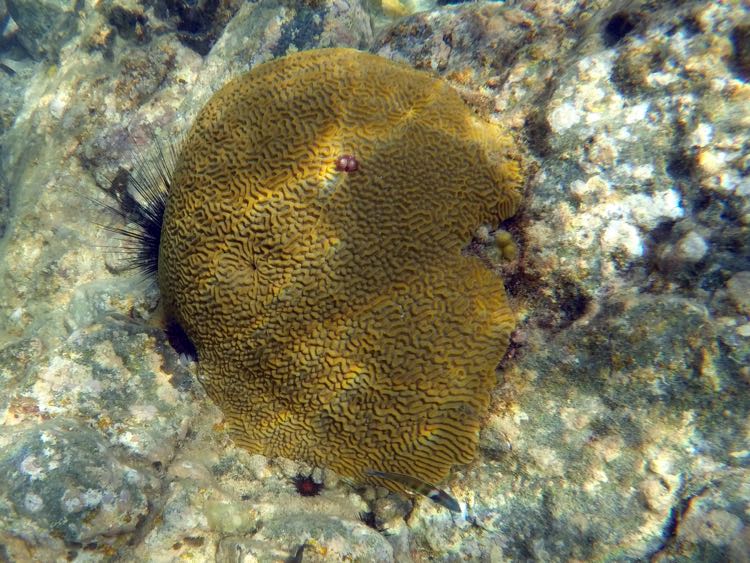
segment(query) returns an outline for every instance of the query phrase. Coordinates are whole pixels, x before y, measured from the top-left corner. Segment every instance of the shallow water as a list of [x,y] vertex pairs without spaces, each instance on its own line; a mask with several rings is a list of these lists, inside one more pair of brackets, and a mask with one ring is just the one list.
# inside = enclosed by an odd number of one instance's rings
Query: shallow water
[[[750,9],[742,2],[647,3],[519,1],[433,5],[385,2],[250,2],[124,1],[0,0],[0,274],[0,473],[9,476],[0,491],[0,546],[9,560],[246,560],[360,561],[641,560],[743,561],[750,550],[748,523],[748,386],[750,382],[750,138]],[[203,105],[222,84],[261,63],[302,49],[353,46],[445,78],[479,116],[509,130],[525,159],[528,177],[519,214],[502,224],[470,225],[466,244],[505,284],[518,324],[500,366],[474,463],[457,467],[441,486],[461,504],[458,515],[424,498],[403,496],[343,479],[325,468],[249,454],[231,443],[221,414],[200,385],[200,366],[174,351],[157,322],[159,295],[155,285],[124,271],[121,239],[96,224],[119,226],[118,218],[90,200],[116,205],[116,193],[157,144],[180,140]],[[291,480],[300,474],[324,485],[318,496],[301,496]],[[508,231],[519,251],[505,260],[493,234]]]

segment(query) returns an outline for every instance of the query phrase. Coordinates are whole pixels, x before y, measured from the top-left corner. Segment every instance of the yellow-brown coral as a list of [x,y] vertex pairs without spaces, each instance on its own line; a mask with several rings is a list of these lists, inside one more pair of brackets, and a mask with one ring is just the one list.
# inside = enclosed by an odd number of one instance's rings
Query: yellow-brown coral
[[[494,127],[476,118],[445,82],[381,58],[344,48],[303,52],[264,64],[224,86],[199,114],[179,157],[165,214],[159,261],[159,282],[167,313],[181,324],[198,349],[201,379],[211,397],[222,407],[235,441],[250,451],[307,461],[365,481],[367,468],[412,475],[430,483],[442,481],[453,464],[472,460],[478,429],[513,322],[501,280],[463,250],[476,226],[512,216],[519,202],[520,167],[510,142]],[[336,161],[346,154],[356,158],[356,171],[341,170]]]

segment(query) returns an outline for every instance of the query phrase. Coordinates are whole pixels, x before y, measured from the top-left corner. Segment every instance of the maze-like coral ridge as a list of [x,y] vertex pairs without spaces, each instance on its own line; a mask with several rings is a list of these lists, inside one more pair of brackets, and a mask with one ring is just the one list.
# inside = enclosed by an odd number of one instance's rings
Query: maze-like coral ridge
[[[202,383],[224,412],[235,441],[252,452],[303,460],[364,481],[378,481],[363,474],[368,468],[412,475],[428,482],[441,482],[453,464],[469,462],[474,454],[479,423],[487,408],[495,367],[506,348],[513,323],[501,280],[476,258],[461,254],[476,226],[512,216],[520,199],[521,168],[512,143],[497,128],[475,117],[446,82],[382,58],[345,48],[303,52],[264,64],[224,86],[202,110],[186,140],[177,166],[165,215],[159,262],[159,281],[167,313],[182,325],[198,349]],[[356,171],[336,169],[342,154],[356,158]],[[380,482],[397,490],[398,483]]]

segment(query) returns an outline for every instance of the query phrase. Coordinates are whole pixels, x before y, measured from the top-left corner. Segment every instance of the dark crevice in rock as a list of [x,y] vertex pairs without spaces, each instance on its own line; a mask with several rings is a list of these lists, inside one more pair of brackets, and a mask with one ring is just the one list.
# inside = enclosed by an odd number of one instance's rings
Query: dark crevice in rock
[[536,323],[541,327],[557,331],[567,328],[586,313],[592,300],[590,296],[585,293],[581,286],[570,280],[560,279],[551,290],[551,295],[547,296],[542,292],[536,311]]
[[148,19],[139,6],[138,9],[130,9],[120,5],[113,5],[106,14],[107,19],[109,24],[116,29],[118,33],[122,38],[140,43],[147,42],[150,38],[150,29],[148,23]]
[[324,8],[304,5],[299,6],[292,20],[283,26],[281,31],[281,35],[272,50],[273,56],[278,57],[286,54],[290,47],[293,47],[300,51],[309,49],[315,46],[324,30],[324,26],[326,11]]
[[690,507],[693,499],[702,495],[709,487],[706,485],[696,492],[688,496],[682,497],[684,490],[684,486],[681,486],[677,496],[681,497],[671,508],[669,517],[664,527],[662,544],[644,558],[651,562],[661,561],[663,556],[669,556],[669,553],[678,541],[678,535],[679,527]]
[[731,32],[730,37],[733,47],[733,51],[731,61],[731,66],[736,75],[746,81],[750,81],[750,23],[737,26]]
[[170,458],[163,464],[160,462],[154,463],[150,466],[157,474],[159,481],[159,489],[152,498],[147,498],[147,511],[145,515],[140,517],[133,532],[128,543],[119,550],[117,560],[128,561],[128,554],[132,553],[133,549],[143,543],[151,531],[159,525],[169,493],[169,486],[171,482],[169,475],[169,467],[177,456],[183,445],[184,439],[177,442]]
[[528,147],[534,154],[540,158],[545,158],[550,156],[553,152],[550,140],[553,135],[552,131],[546,116],[546,111],[537,109],[530,112],[527,116],[524,123],[524,129],[526,136],[526,143]]
[[157,0],[154,5],[157,16],[170,22],[175,26],[179,40],[186,46],[203,56],[209,52],[223,31],[227,24],[239,9],[242,3],[240,0]]
[[642,17],[638,14],[630,12],[622,11],[616,13],[607,20],[602,30],[602,37],[604,44],[608,47],[613,47],[633,31]]
[[666,169],[667,173],[675,179],[688,179],[692,177],[696,169],[696,165],[694,156],[684,149],[676,149],[668,159]]
[[180,355],[184,355],[192,361],[198,361],[198,354],[195,346],[180,324],[175,321],[171,320],[167,322],[165,330],[166,336],[173,349]]

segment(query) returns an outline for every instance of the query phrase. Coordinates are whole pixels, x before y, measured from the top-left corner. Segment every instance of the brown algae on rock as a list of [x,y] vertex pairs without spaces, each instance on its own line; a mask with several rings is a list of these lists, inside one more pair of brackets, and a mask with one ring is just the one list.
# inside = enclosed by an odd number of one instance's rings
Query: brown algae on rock
[[[399,489],[400,484],[367,475],[368,470],[399,473],[437,484],[446,477],[452,465],[473,460],[480,421],[486,412],[497,365],[507,346],[514,323],[501,280],[474,257],[461,253],[477,226],[509,218],[519,205],[522,178],[520,159],[510,138],[495,126],[476,118],[446,82],[382,58],[346,48],[306,51],[264,64],[223,86],[203,108],[186,139],[173,177],[164,219],[159,258],[159,284],[167,315],[182,326],[198,350],[200,377],[210,396],[221,406],[235,442],[251,452],[296,459],[332,469],[346,476]],[[355,167],[339,165],[342,157],[355,160]]]

